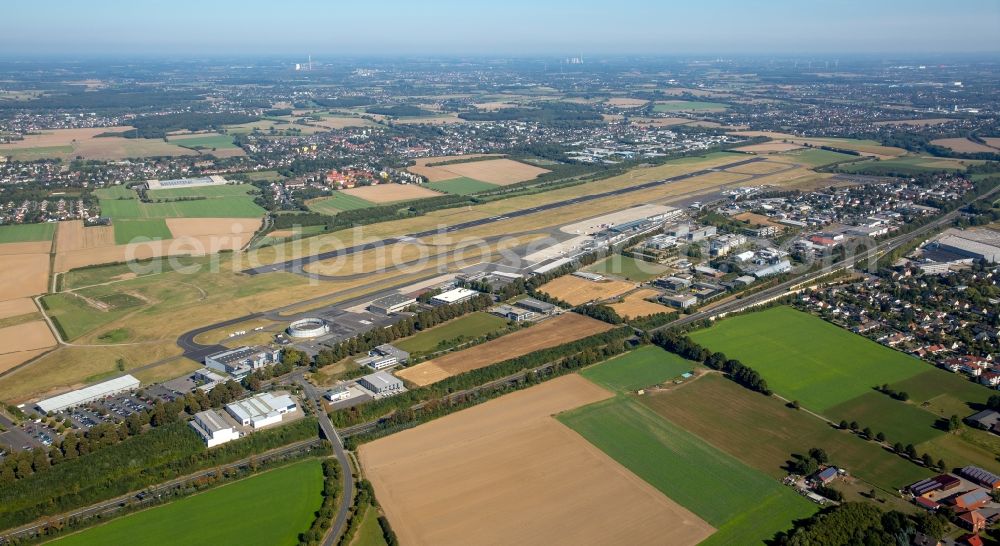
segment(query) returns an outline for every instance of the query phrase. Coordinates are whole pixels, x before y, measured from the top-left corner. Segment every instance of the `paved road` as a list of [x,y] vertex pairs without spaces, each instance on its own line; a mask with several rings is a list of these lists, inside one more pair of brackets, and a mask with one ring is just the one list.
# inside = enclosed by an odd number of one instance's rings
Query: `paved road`
[[342,494],[339,507],[333,523],[323,541],[323,546],[332,546],[343,532],[350,508],[354,501],[354,479],[351,465],[341,439],[324,409],[319,391],[308,381],[304,377],[301,371],[291,376],[293,381],[302,387],[305,393],[312,402],[323,434],[330,441],[333,451],[341,466],[342,486]]
[[442,229],[428,230],[398,237],[394,237],[297,258],[291,260],[244,270],[244,274],[253,275],[281,271],[301,271],[304,266],[316,262],[356,253],[409,240],[462,230],[519,217],[586,202],[644,190],[747,164],[767,160],[761,156],[752,158],[659,180],[652,181],[602,193],[583,195],[569,199],[514,211],[491,217],[455,224]]

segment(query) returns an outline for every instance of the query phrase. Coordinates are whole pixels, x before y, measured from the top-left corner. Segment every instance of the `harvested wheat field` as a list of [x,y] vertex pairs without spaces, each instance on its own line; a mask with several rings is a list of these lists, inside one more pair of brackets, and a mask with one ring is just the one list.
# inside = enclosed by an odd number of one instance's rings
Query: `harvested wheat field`
[[56,233],[56,251],[60,252],[85,249],[106,247],[115,245],[114,232],[114,226],[98,226],[86,227],[81,220],[72,220],[70,221],[59,222]]
[[727,169],[726,172],[742,174],[749,174],[753,175],[762,174],[769,174],[790,168],[788,164],[767,161],[758,161],[758,162],[746,164]]
[[4,353],[0,354],[0,374],[8,371],[36,357],[51,350],[47,348],[45,349],[39,349],[9,353]]
[[667,497],[555,419],[551,415],[609,398],[612,394],[573,373],[361,446],[358,453],[361,465],[401,543],[416,545],[516,544],[697,544],[715,531],[711,526]]
[[190,236],[203,236],[207,235],[226,236],[241,234],[254,233],[261,227],[262,218],[166,218],[166,224],[175,238]]
[[372,121],[358,117],[325,117],[320,121],[310,120],[307,122],[311,125],[323,127],[329,129],[341,129],[351,127],[362,127],[375,125]]
[[48,282],[50,259],[47,249],[44,253],[31,253],[9,254],[2,249],[10,245],[22,245],[22,243],[0,244],[0,253],[3,257],[3,267],[0,267],[0,301],[42,294],[48,290]]
[[28,254],[47,254],[50,252],[52,243],[49,241],[33,241],[31,242],[22,242],[6,243],[0,244],[0,256],[12,256]]
[[38,312],[38,309],[32,299],[26,297],[2,301],[0,301],[0,319],[3,319]]
[[615,97],[617,98],[611,98],[607,100],[607,104],[614,107],[625,108],[635,108],[645,106],[649,102],[648,100],[631,98]]
[[572,275],[563,275],[539,287],[539,291],[567,302],[574,306],[596,300],[600,300],[617,297],[635,288],[635,283],[606,279],[599,281],[593,281]]
[[994,153],[999,150],[973,141],[966,138],[946,138],[932,140],[931,144],[948,148],[956,152],[963,153],[978,153],[982,152],[989,153]]
[[249,233],[191,236],[178,237],[170,240],[155,240],[134,244],[125,244],[98,248],[84,249],[56,253],[55,270],[61,272],[87,266],[147,259],[164,256],[185,255],[203,256],[226,250],[239,251],[249,242],[253,234]]
[[635,318],[647,316],[653,314],[672,311],[672,309],[659,304],[645,300],[659,295],[658,291],[650,289],[640,289],[627,295],[621,303],[610,304],[609,306],[617,312],[621,317]]
[[429,385],[446,378],[530,353],[540,349],[551,347],[570,342],[611,329],[612,325],[575,313],[566,313],[525,329],[461,351],[453,352],[399,371],[396,375],[419,386]]
[[428,166],[429,164],[468,159],[470,160],[482,157],[500,157],[496,154],[469,154],[467,155],[445,156],[439,156],[416,159],[414,166],[406,168],[410,172],[425,177],[431,182],[446,180],[455,178],[457,176],[443,168],[447,166]]
[[413,184],[381,184],[373,186],[364,186],[341,190],[342,193],[361,198],[374,203],[387,203],[419,199],[443,195],[443,194],[419,185]]
[[438,168],[447,170],[455,175],[451,178],[466,177],[485,182],[500,185],[508,185],[533,179],[543,174],[550,172],[549,170],[508,159],[494,159],[446,165]]
[[803,147],[800,145],[788,142],[773,141],[762,143],[749,145],[732,149],[736,151],[758,153],[785,152],[801,148]]

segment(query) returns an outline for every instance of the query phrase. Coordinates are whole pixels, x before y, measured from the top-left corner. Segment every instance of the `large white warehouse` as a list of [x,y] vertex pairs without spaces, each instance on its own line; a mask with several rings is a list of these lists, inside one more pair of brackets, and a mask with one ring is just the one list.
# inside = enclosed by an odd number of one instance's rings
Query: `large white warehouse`
[[56,412],[110,396],[138,389],[141,382],[130,374],[116,378],[39,401],[36,405],[42,413]]

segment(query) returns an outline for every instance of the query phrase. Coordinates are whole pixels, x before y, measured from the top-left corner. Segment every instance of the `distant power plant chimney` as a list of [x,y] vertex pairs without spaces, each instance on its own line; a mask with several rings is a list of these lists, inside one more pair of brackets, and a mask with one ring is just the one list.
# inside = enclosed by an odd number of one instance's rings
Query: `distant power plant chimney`
[[311,71],[313,67],[312,64],[311,53],[308,58],[308,70],[310,70]]

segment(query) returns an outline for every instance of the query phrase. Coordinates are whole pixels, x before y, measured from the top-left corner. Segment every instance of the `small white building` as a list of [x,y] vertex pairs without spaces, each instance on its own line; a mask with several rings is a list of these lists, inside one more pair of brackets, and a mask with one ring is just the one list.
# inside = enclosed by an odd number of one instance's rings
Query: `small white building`
[[214,447],[239,438],[240,434],[231,423],[228,422],[225,417],[214,410],[206,410],[195,414],[193,419],[189,423],[192,428],[200,435],[208,448]]
[[478,291],[465,288],[455,288],[432,297],[430,303],[434,305],[443,305],[460,303],[468,300],[478,295]]
[[377,395],[391,395],[399,392],[403,390],[403,382],[399,379],[386,372],[377,372],[372,374],[364,376],[357,381],[359,385]]
[[225,406],[226,411],[241,425],[258,428],[280,422],[285,414],[296,409],[296,403],[289,395],[275,396],[270,393],[262,393],[232,403]]
[[324,394],[324,398],[331,402],[336,402],[346,400],[351,397],[351,391],[346,385],[340,385],[329,390]]

